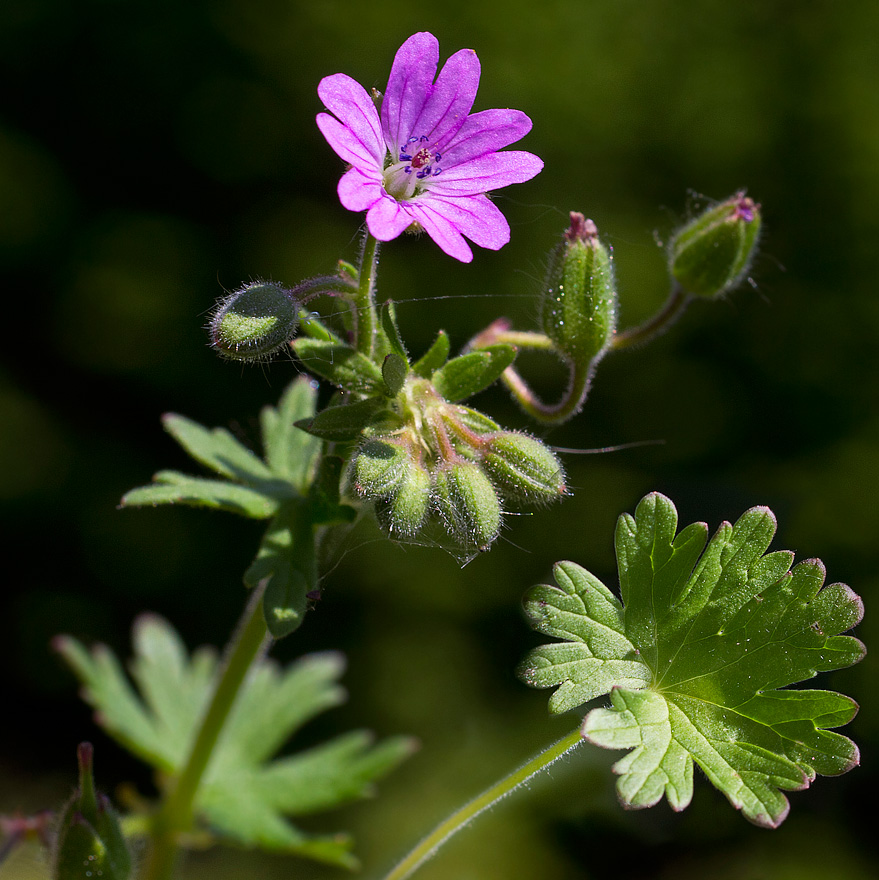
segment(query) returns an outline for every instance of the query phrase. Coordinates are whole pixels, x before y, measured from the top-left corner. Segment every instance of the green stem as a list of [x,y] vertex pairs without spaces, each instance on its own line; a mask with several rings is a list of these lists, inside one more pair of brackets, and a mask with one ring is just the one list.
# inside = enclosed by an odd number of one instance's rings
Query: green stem
[[201,781],[224,725],[232,709],[241,687],[253,663],[268,645],[267,630],[262,608],[263,586],[255,589],[227,650],[226,661],[186,763],[152,823],[152,847],[143,880],[170,880],[177,859],[179,834],[189,830],[192,823],[193,804]]
[[502,380],[525,412],[538,421],[550,424],[562,423],[578,413],[582,407],[588,394],[597,361],[593,361],[585,366],[568,360],[569,374],[568,385],[561,399],[553,404],[547,404],[540,400],[512,365],[506,369],[502,375]]
[[457,832],[461,830],[481,813],[493,805],[577,746],[583,741],[578,729],[555,743],[447,818],[423,840],[386,876],[383,880],[404,880],[410,876]]
[[364,244],[360,267],[358,284],[353,296],[357,318],[356,329],[356,349],[369,357],[373,356],[375,339],[377,330],[377,317],[375,303],[376,278],[380,243],[367,231],[365,235]]
[[643,344],[664,333],[680,316],[693,298],[685,292],[676,281],[663,307],[652,317],[637,327],[631,328],[615,335],[610,346],[611,350],[618,350]]

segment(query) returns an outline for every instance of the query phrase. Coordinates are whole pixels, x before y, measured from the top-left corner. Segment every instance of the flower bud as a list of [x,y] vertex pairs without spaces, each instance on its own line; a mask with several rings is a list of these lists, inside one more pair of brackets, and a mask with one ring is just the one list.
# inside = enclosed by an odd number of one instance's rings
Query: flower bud
[[513,500],[528,503],[547,503],[555,500],[566,493],[565,478],[561,463],[548,447],[534,438],[517,432],[501,432],[487,443],[482,461],[484,469],[502,495]]
[[53,863],[53,880],[83,880],[90,877],[101,877],[105,880],[127,880],[131,874],[131,857],[119,825],[119,820],[107,797],[95,791],[92,770],[93,748],[90,743],[82,743],[78,750],[80,785],[61,814]]
[[411,460],[398,485],[395,493],[389,501],[377,505],[376,512],[380,523],[394,537],[413,538],[421,529],[426,517],[430,497],[431,479],[427,470],[415,462]]
[[434,505],[448,533],[464,546],[474,546],[481,551],[487,551],[499,533],[501,521],[500,504],[491,482],[479,466],[471,462],[455,462],[437,470],[434,478]]
[[756,247],[761,225],[760,206],[741,192],[707,210],[676,233],[669,247],[670,272],[686,293],[696,296],[713,297],[733,288],[741,281],[747,272]]
[[264,360],[285,346],[294,336],[298,323],[299,303],[290,291],[272,282],[253,282],[232,293],[220,302],[211,317],[209,328],[211,346],[224,357],[240,360]]
[[394,494],[404,478],[410,462],[407,452],[399,445],[376,439],[370,439],[356,452],[352,465],[353,480],[356,490],[361,496],[374,500],[385,499]]
[[587,365],[604,352],[611,340],[616,326],[617,300],[611,252],[600,241],[595,223],[577,212],[570,212],[571,224],[562,241],[551,256],[542,306],[542,323],[544,331],[560,351],[581,366]]

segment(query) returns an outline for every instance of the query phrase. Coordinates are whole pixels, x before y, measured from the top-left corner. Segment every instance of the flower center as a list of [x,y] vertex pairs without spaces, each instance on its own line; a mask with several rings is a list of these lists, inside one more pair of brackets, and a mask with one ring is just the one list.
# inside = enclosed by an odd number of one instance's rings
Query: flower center
[[398,201],[410,199],[425,189],[425,184],[427,180],[440,174],[442,170],[439,163],[443,157],[430,143],[426,135],[410,137],[400,149],[397,163],[389,164],[383,172],[384,189]]

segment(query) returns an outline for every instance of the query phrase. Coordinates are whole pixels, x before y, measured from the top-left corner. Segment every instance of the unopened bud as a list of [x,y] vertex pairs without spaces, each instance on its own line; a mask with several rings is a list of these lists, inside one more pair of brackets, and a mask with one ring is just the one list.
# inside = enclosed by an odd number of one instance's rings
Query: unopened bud
[[518,501],[537,504],[553,502],[566,492],[564,471],[559,460],[548,447],[533,437],[515,432],[502,432],[488,442],[482,462],[484,468],[502,495]]
[[294,336],[298,323],[299,303],[292,293],[279,285],[271,282],[254,282],[245,285],[225,298],[217,305],[209,324],[211,346],[223,356],[231,359],[263,361],[285,346]]
[[760,205],[741,192],[707,210],[677,232],[671,242],[669,250],[670,272],[686,292],[694,296],[713,297],[733,288],[743,279],[749,268],[757,243],[761,226]]
[[434,479],[434,504],[445,527],[451,536],[464,546],[474,546],[481,551],[487,551],[499,533],[501,521],[501,511],[497,495],[491,482],[479,466],[471,462],[454,462],[436,471]]
[[411,460],[400,481],[392,498],[388,501],[377,505],[376,512],[380,523],[394,537],[410,538],[415,536],[421,529],[426,517],[430,497],[431,479],[428,470]]
[[542,306],[542,323],[544,331],[560,351],[578,364],[587,365],[604,352],[611,340],[616,326],[617,301],[611,251],[600,242],[594,222],[575,212],[570,212],[571,224],[562,241],[551,256]]
[[361,496],[374,500],[387,498],[396,492],[407,470],[410,461],[406,451],[399,445],[376,439],[371,439],[366,442],[355,455],[352,465],[354,486]]
[[89,743],[82,743],[78,750],[80,785],[61,814],[58,830],[52,876],[54,880],[83,880],[102,876],[106,880],[128,880],[131,874],[131,857],[120,827],[118,818],[107,797],[95,791],[92,770],[93,748]]

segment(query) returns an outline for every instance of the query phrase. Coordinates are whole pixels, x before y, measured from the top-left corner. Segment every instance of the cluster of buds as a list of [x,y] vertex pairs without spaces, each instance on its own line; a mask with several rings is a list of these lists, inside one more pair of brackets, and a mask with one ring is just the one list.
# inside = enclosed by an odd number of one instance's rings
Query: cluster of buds
[[360,497],[374,503],[378,520],[392,536],[410,540],[431,523],[439,524],[457,546],[465,550],[487,550],[499,534],[504,506],[539,505],[551,502],[566,493],[564,474],[559,460],[547,446],[527,434],[501,429],[498,424],[472,408],[447,402],[428,379],[410,376],[395,403],[400,424],[392,429],[371,428],[351,460],[351,483]]

